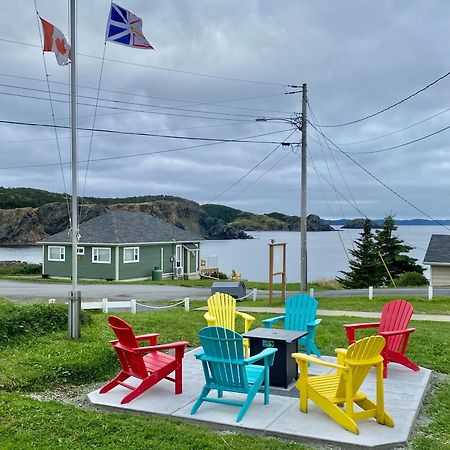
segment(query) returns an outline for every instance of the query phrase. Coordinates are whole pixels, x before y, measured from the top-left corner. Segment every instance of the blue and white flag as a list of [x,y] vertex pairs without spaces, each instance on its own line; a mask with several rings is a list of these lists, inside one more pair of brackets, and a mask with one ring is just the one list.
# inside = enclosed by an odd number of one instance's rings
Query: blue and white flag
[[109,18],[106,31],[106,41],[108,41],[127,46],[138,48],[153,49],[153,48],[142,33],[142,20],[127,10],[112,2]]

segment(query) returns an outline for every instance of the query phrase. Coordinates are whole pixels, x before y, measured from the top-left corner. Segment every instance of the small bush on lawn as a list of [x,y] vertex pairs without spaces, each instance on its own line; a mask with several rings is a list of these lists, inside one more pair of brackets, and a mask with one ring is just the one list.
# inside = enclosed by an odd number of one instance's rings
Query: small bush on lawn
[[42,272],[42,264],[32,264],[19,261],[2,261],[0,264],[0,275],[40,275]]
[[[25,305],[16,305],[10,302],[4,301],[0,301],[0,342],[8,342],[18,337],[26,335],[32,335],[34,336],[46,334],[51,332],[61,330],[67,327],[68,319],[68,310],[66,305],[60,305],[56,304],[50,305],[43,304]],[[83,318],[84,322],[87,319]]]
[[407,272],[402,274],[398,277],[395,280],[397,287],[424,286],[428,285],[428,279],[423,275],[419,273],[415,272]]

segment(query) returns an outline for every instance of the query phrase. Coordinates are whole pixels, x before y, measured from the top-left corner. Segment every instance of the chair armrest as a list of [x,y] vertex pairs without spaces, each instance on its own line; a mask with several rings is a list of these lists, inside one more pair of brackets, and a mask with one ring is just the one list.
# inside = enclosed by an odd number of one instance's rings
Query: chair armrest
[[[251,356],[247,358],[244,360],[246,364],[251,364],[264,358],[270,356],[274,355],[276,353],[277,349],[273,348],[266,348],[256,355]],[[273,358],[272,356],[272,361],[269,361],[269,362],[270,367],[273,363]]]
[[343,325],[345,330],[348,342],[350,344],[354,343],[356,340],[355,335],[355,331],[358,329],[370,328],[375,327],[379,327],[380,323],[381,322],[372,322],[374,323],[369,323],[349,324],[345,324]]
[[322,320],[323,319],[317,318],[319,319],[314,319],[316,320],[312,323],[308,323],[307,326],[308,327],[314,327],[320,324]]
[[133,351],[136,353],[143,352],[158,351],[160,350],[175,349],[182,347],[186,347],[190,343],[186,341],[179,341],[179,342],[150,346],[143,347],[133,348]]
[[208,312],[207,311],[204,315],[204,317],[208,324],[208,326],[215,326],[216,324],[216,320],[215,316],[212,315]]
[[348,370],[348,367],[341,365],[333,363],[328,362],[312,356],[301,353],[292,353],[292,357],[296,359],[298,363],[298,361],[304,361],[324,366],[338,369],[347,370]]
[[384,337],[386,337],[404,334],[409,334],[415,331],[415,328],[407,328],[409,329],[391,331],[379,332],[378,334]]
[[235,312],[235,313],[237,317],[238,316],[242,317],[244,320],[244,332],[248,332],[250,329],[251,325],[255,319],[256,318],[246,313],[238,311]]
[[381,322],[374,322],[372,323],[368,323],[350,324],[343,324],[344,328],[349,329],[353,328],[354,329],[361,329],[375,327],[379,327],[380,323]]
[[151,345],[155,345],[157,344],[157,340],[159,336],[159,333],[151,333],[151,334],[135,336],[136,340],[139,342],[145,341],[148,340],[150,344]]
[[263,326],[266,328],[272,328],[272,325],[281,321],[284,321],[285,317],[285,315],[281,316],[277,316],[272,318],[264,319],[262,322]]

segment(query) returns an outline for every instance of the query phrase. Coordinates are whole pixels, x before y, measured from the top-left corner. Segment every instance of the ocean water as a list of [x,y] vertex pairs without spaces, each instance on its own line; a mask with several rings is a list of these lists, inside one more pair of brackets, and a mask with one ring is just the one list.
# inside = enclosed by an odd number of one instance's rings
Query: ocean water
[[[220,270],[230,275],[232,269],[236,269],[244,278],[255,281],[268,281],[269,259],[268,245],[271,239],[286,243],[287,282],[300,282],[300,232],[286,232],[270,231],[268,232],[252,232],[253,240],[217,240],[203,241],[201,245],[201,257],[210,256],[218,256]],[[340,271],[348,269],[348,249],[352,248],[354,240],[359,238],[361,230],[341,230],[333,232],[308,232],[307,237],[308,281],[314,281],[322,279],[334,279]],[[412,257],[417,258],[419,263],[422,263],[428,244],[432,234],[450,234],[446,229],[440,226],[399,226],[396,233],[403,240],[415,248],[409,253]],[[35,263],[42,262],[42,249],[38,247],[0,247],[0,260],[17,260]],[[424,266],[427,270],[424,275],[428,276],[428,266]]]

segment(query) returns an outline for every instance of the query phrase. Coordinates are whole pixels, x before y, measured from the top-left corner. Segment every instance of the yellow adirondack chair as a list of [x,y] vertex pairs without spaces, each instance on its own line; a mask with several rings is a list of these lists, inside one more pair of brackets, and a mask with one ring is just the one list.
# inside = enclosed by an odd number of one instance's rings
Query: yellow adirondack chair
[[[394,423],[392,419],[384,410],[383,377],[383,358],[380,354],[386,344],[383,336],[371,336],[360,340],[349,346],[348,350],[342,349],[336,349],[337,359],[337,365],[302,353],[292,353],[300,369],[300,377],[296,385],[300,392],[300,410],[306,414],[308,410],[308,399],[310,399],[328,415],[346,429],[358,435],[360,431],[355,421],[374,417],[378,423],[393,427]],[[374,403],[359,389],[373,365],[376,365],[376,403]],[[313,376],[308,376],[308,363],[313,363],[337,369],[336,374]],[[355,402],[363,411],[353,411]]]
[[[235,331],[235,323],[236,315],[244,319],[244,332],[248,332],[252,323],[255,319],[253,316],[236,310],[236,299],[227,294],[218,292],[208,298],[207,302],[208,306],[208,311],[204,316],[209,326],[218,326],[230,329]],[[243,340],[245,358],[249,356],[249,342],[247,338]]]

